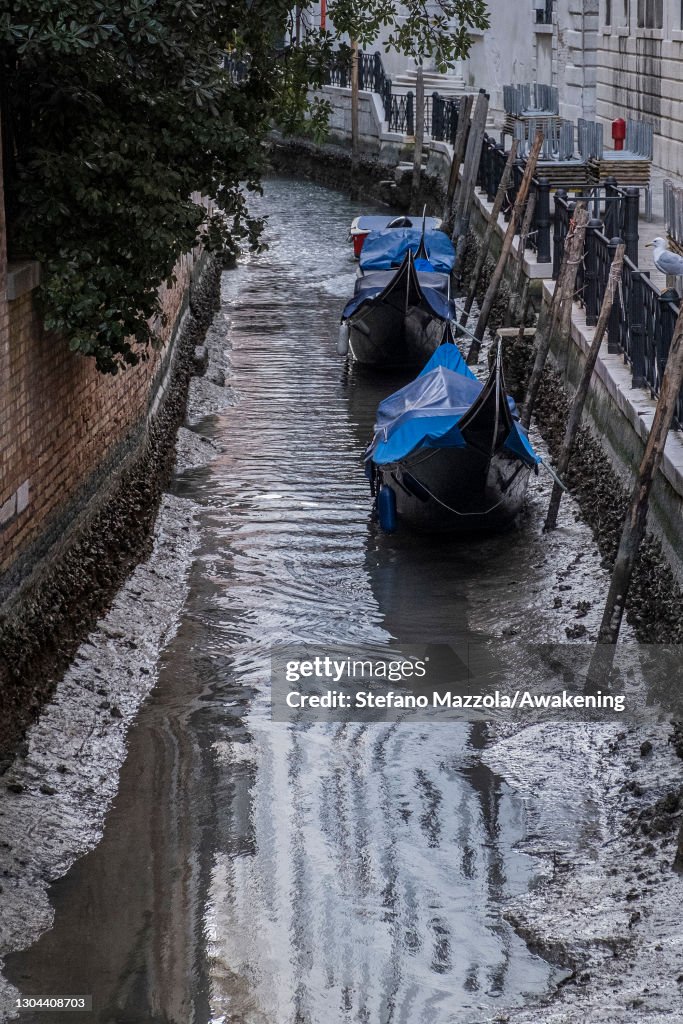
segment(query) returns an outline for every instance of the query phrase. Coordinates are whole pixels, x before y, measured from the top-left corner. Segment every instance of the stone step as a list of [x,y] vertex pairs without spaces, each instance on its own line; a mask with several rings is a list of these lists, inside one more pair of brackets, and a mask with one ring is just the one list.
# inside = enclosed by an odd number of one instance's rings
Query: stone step
[[[476,90],[468,89],[460,76],[450,75],[443,75],[437,72],[425,72],[423,77],[425,92],[428,96],[437,91],[441,96],[459,96]],[[416,85],[416,71],[407,71],[392,78],[392,91],[399,93],[404,93],[408,91],[415,91]]]

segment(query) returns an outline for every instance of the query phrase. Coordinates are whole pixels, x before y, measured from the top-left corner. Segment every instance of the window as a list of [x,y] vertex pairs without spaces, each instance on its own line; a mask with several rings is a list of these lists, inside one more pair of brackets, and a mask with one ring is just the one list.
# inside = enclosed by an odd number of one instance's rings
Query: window
[[536,23],[552,25],[553,5],[554,0],[535,0]]
[[612,16],[611,4],[611,0],[605,0],[605,9],[604,24],[607,26],[611,26]]
[[638,0],[638,28],[662,29],[663,25],[663,0]]

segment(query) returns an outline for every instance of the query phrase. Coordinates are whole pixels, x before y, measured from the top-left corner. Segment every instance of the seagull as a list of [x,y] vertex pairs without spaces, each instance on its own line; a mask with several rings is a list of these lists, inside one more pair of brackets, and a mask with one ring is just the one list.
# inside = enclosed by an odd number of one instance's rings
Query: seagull
[[650,243],[646,243],[646,247],[654,247],[654,265],[660,272],[667,276],[683,276],[683,257],[668,249],[666,240],[660,237],[655,237]]

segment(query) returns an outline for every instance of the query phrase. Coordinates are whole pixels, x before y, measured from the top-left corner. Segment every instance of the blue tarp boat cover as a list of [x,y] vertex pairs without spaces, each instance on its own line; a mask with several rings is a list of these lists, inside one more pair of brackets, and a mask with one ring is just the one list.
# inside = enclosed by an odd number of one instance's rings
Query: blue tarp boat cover
[[[375,428],[375,436],[366,456],[378,465],[398,462],[413,452],[423,448],[466,447],[466,442],[456,425],[485,387],[470,371],[456,345],[446,342],[439,347],[416,379],[380,403]],[[515,419],[512,429],[504,445],[528,466],[534,467],[542,461],[535,453],[521,424]],[[517,415],[513,398],[507,397],[513,417]]]
[[[379,231],[387,228],[390,223],[398,218],[398,215],[375,215],[359,216],[354,223],[354,227],[359,231]],[[439,218],[431,217],[425,217],[427,231],[437,230],[442,222]],[[422,215],[416,214],[408,215],[406,219],[411,221],[413,226],[421,230],[423,219]]]
[[[360,256],[360,268],[365,272],[376,270],[387,270],[400,266],[409,247],[416,254],[423,234],[421,228],[402,228],[400,229],[387,229],[369,233],[365,241]],[[425,231],[425,246],[432,270],[443,273],[450,273],[454,267],[455,255],[453,244],[447,235],[441,231]]]
[[[419,271],[417,277],[425,299],[434,316],[444,321],[455,318],[456,308],[453,300],[449,300],[449,279],[447,274]],[[349,318],[365,302],[376,298],[392,280],[396,272],[379,271],[366,274],[356,279],[353,298],[347,303],[342,313],[342,320]]]

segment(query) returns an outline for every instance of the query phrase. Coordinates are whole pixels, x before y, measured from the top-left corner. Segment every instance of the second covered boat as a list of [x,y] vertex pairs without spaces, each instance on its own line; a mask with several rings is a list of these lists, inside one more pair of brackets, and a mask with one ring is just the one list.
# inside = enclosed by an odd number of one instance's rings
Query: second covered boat
[[513,399],[506,395],[500,346],[487,383],[480,382],[466,365],[447,327],[444,340],[417,378],[379,404],[374,438],[366,454],[366,469],[376,498],[381,526],[390,533],[400,520],[419,529],[460,532],[499,529],[510,525],[521,509],[530,471],[536,469],[541,460],[533,449],[518,418]]
[[354,360],[363,365],[378,367],[422,367],[438,346],[445,322],[456,317],[456,307],[450,296],[450,281],[455,255],[451,240],[442,231],[419,231],[413,228],[394,228],[371,233],[365,241],[360,258],[360,274],[356,281],[354,295],[343,310],[340,331],[340,352],[348,351]]

